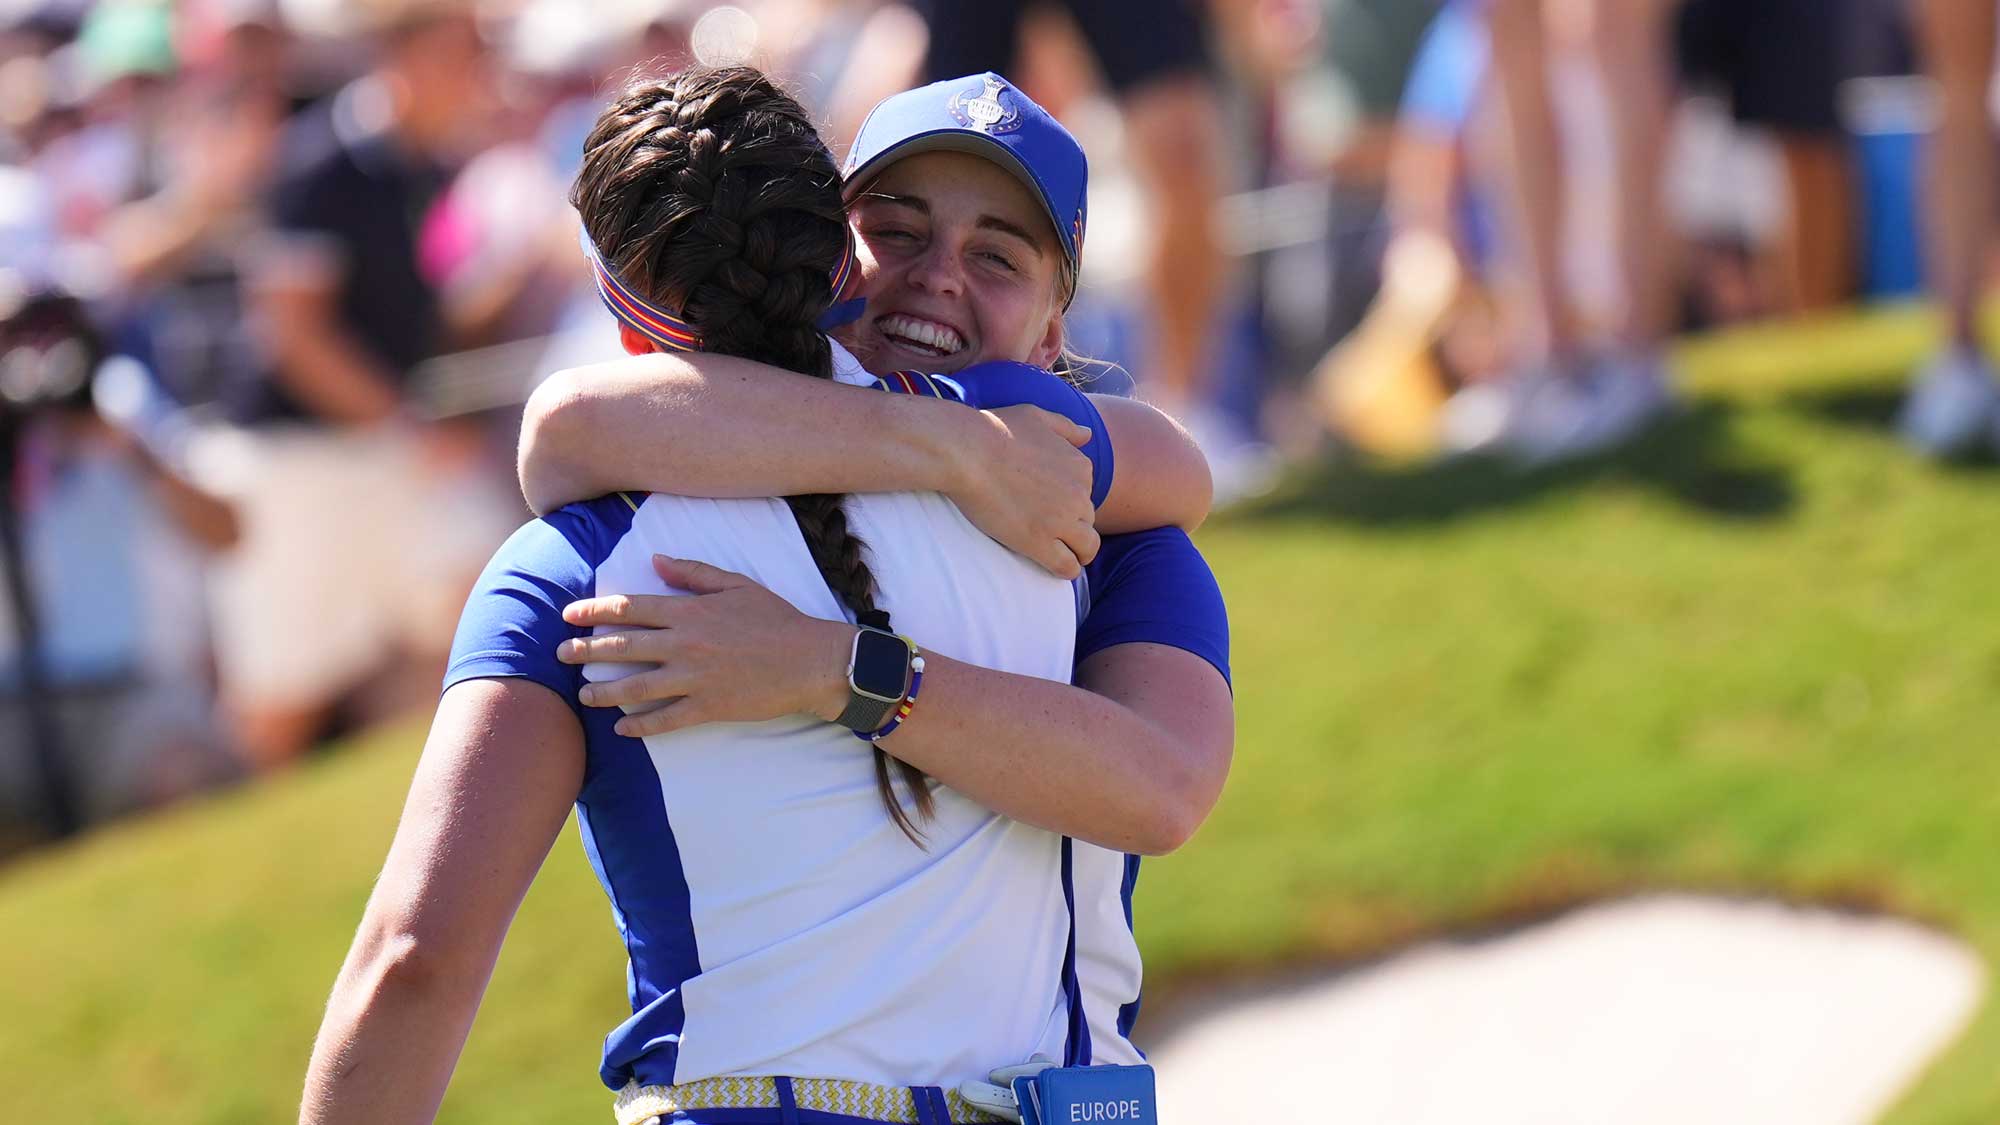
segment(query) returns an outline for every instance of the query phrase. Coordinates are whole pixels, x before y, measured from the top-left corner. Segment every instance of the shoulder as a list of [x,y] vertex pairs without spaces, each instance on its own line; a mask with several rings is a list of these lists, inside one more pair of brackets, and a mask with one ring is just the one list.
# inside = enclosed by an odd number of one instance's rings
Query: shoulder
[[991,361],[970,366],[950,376],[963,390],[965,400],[978,407],[987,408],[1027,404],[1067,413],[1073,403],[1086,401],[1081,393],[1060,377],[1047,370],[1023,362]]
[[1078,636],[1077,660],[1119,644],[1141,642],[1162,644],[1186,650],[1209,660],[1227,679],[1229,635],[1226,605],[1212,570],[1186,533],[1178,528],[1161,528],[1137,533],[1105,536],[1098,557],[1087,568],[1090,606]]
[[566,695],[576,678],[576,670],[555,660],[555,646],[579,631],[563,620],[562,611],[570,602],[594,595],[598,570],[630,530],[634,497],[618,494],[567,507],[523,525],[495,552],[472,589],[459,622],[448,667],[446,685],[478,677],[519,677],[531,679]]

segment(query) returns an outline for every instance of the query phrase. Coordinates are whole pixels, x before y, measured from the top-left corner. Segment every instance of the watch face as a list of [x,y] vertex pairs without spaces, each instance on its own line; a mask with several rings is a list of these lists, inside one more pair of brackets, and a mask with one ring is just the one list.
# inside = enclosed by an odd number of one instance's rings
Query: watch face
[[900,701],[906,688],[909,657],[909,646],[897,636],[863,628],[859,635],[854,652],[851,686],[858,694],[885,701]]

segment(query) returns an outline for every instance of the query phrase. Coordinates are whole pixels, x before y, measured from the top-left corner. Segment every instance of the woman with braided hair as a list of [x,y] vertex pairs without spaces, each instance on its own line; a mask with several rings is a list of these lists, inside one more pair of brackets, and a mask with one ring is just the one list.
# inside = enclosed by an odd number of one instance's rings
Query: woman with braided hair
[[[624,486],[719,497],[812,488],[941,490],[981,529],[1061,575],[1087,565],[1087,611],[1078,627],[1072,687],[930,656],[922,706],[879,746],[988,808],[1071,836],[1069,870],[1082,1031],[1072,1053],[1086,1062],[1134,1064],[1143,1057],[1132,1043],[1143,969],[1133,930],[1133,894],[1142,855],[1173,851],[1209,813],[1229,765],[1233,739],[1226,615],[1214,577],[1184,531],[1206,514],[1206,469],[1175,461],[1193,448],[1152,409],[1128,400],[1087,395],[1083,415],[1052,376],[1014,361],[1048,365],[1061,359],[1061,312],[1073,291],[1083,237],[1085,157],[1069,134],[1004,79],[987,73],[904,92],[878,105],[849,151],[845,188],[859,259],[849,303],[862,311],[833,333],[883,377],[812,380],[712,352],[648,354],[553,375],[529,402],[522,430],[523,491],[539,509]],[[620,728],[643,736],[699,722],[766,719],[812,697],[830,718],[846,688],[841,659],[811,639],[824,628],[739,576],[667,561],[661,574],[696,597],[592,598],[569,608],[570,621],[616,631],[565,648],[563,660],[635,663],[645,671],[596,688],[588,703],[636,710]],[[1058,434],[1068,415],[1116,448],[1116,478],[1062,472],[1088,460]],[[878,394],[845,381],[916,394]]]
[[[512,915],[572,803],[629,954],[632,1015],[606,1038],[602,1078],[619,1093],[619,1119],[747,1123],[992,1120],[958,1095],[956,1086],[1030,1057],[1083,1061],[1089,1030],[1077,978],[1066,892],[1071,845],[1050,830],[992,811],[1007,799],[1005,748],[988,764],[944,763],[935,789],[911,766],[892,776],[870,748],[912,714],[928,665],[949,686],[973,665],[1068,692],[1078,606],[1071,586],[987,538],[940,494],[713,500],[622,492],[567,506],[523,527],[492,560],[467,606],[436,719],[395,842],[333,995],[308,1074],[304,1122],[431,1120]],[[837,354],[812,325],[837,292],[848,248],[837,173],[799,107],[752,70],[694,71],[628,89],[593,131],[575,196],[597,277],[633,351],[699,347],[825,376]],[[618,670],[562,662],[586,636],[569,602],[666,590],[655,567],[712,589],[717,575],[743,576],[679,623],[690,635],[724,629],[750,653],[729,671],[765,705],[775,682],[797,691],[761,720],[705,724],[639,738],[615,712],[585,705]],[[837,697],[785,676],[799,644],[848,669]],[[818,624],[805,636],[758,599],[774,599]],[[1093,441],[1095,476],[1108,478],[1108,454]],[[1098,422],[1075,394],[1053,402]],[[884,608],[924,649],[885,628]]]

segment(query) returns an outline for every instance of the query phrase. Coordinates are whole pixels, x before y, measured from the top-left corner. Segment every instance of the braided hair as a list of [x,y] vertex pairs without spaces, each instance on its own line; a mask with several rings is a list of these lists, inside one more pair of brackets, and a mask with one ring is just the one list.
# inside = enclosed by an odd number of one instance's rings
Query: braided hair
[[[591,242],[624,284],[650,301],[680,310],[680,318],[701,335],[703,348],[822,378],[831,377],[831,348],[815,323],[834,298],[829,277],[847,247],[848,232],[839,171],[802,107],[756,69],[693,68],[669,76],[636,80],[602,113],[585,141],[583,162],[570,196]],[[856,618],[887,628],[861,540],[850,531],[840,494],[812,494],[785,498],[821,576]],[[915,843],[922,838],[892,783],[890,758],[877,746],[874,761],[878,791],[892,819]],[[921,769],[896,761],[921,821],[934,816],[934,800]]]

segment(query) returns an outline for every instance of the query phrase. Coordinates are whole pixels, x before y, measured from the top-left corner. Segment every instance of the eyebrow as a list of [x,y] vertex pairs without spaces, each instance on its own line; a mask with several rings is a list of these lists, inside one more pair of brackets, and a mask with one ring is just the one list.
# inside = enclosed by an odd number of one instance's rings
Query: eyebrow
[[[975,224],[976,228],[990,230],[1011,236],[1021,241],[1038,256],[1044,256],[1044,251],[1038,240],[1029,231],[1014,223],[993,214],[981,214]],[[908,208],[928,217],[932,213],[928,203],[923,197],[912,195],[901,195],[878,191],[868,191],[860,194],[857,200],[871,200]]]

